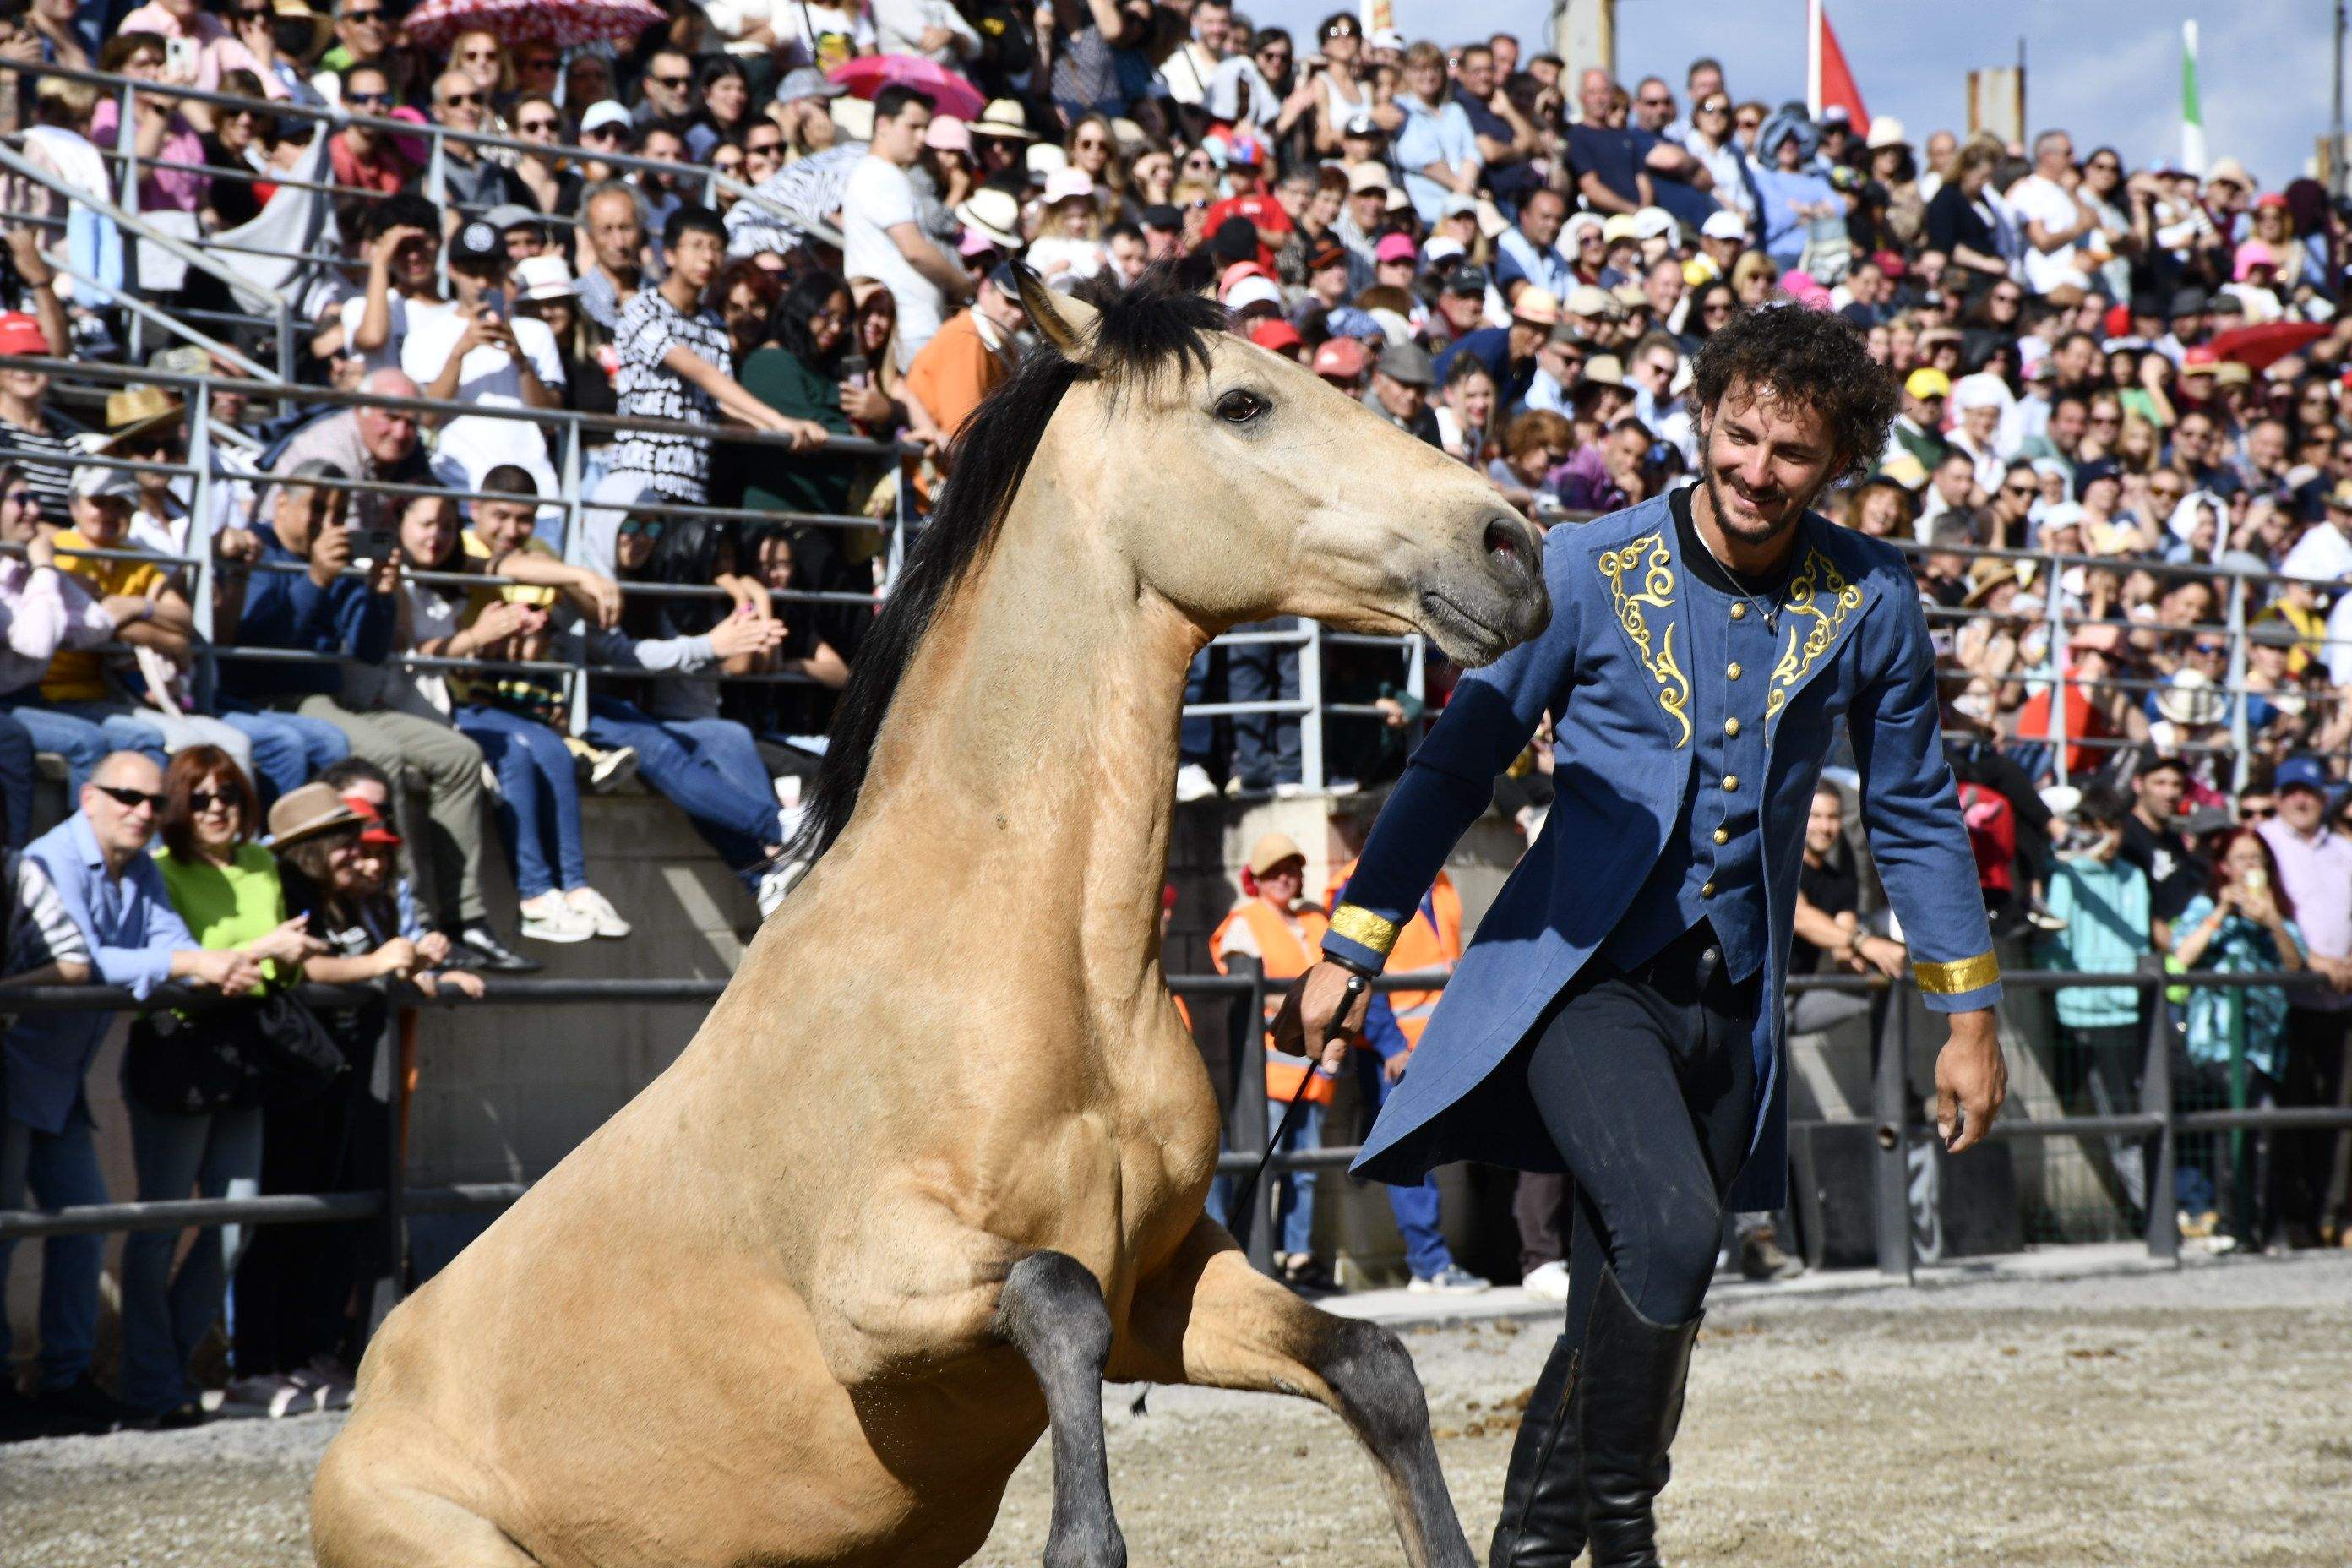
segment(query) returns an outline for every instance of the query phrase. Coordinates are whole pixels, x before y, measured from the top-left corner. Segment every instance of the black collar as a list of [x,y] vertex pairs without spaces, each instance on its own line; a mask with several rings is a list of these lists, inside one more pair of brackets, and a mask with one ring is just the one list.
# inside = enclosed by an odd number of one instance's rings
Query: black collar
[[1692,498],[1698,485],[1681,486],[1668,497],[1675,526],[1679,551],[1686,569],[1701,582],[1721,593],[1738,598],[1778,600],[1790,578],[1798,552],[1793,549],[1777,570],[1765,576],[1754,577],[1734,573],[1718,562],[1701,538],[1696,527]]

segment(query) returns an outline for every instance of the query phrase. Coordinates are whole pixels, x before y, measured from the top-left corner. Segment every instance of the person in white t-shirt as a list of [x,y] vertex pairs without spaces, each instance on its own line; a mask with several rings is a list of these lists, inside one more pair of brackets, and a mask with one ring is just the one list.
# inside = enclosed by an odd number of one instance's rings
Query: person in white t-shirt
[[2068,302],[2091,285],[2079,243],[2100,227],[2097,212],[2090,204],[2078,198],[2073,187],[2080,179],[2074,166],[2071,137],[2063,130],[2043,132],[2034,142],[2035,172],[2010,187],[2004,197],[2021,231],[2024,281],[2033,292]]
[[[547,324],[530,317],[509,317],[502,288],[508,261],[503,237],[486,220],[475,219],[463,225],[450,241],[450,279],[457,297],[454,307],[412,324],[402,349],[402,369],[423,387],[425,397],[491,408],[554,408],[560,406],[564,378],[558,344]],[[530,475],[543,497],[560,493],[541,426],[526,421],[460,415],[441,425],[433,458],[435,478],[453,489],[478,489],[482,477],[499,466],[514,465]]]
[[437,283],[441,219],[437,211],[423,198],[402,192],[369,209],[369,277],[365,291],[342,301],[339,309],[343,352],[362,361],[362,375],[404,367],[403,343],[414,322],[449,310]]
[[884,88],[875,98],[874,130],[868,153],[852,171],[844,192],[841,207],[845,276],[873,278],[888,288],[897,307],[898,366],[903,371],[940,328],[950,310],[970,300],[974,287],[968,273],[922,231],[918,195],[907,172],[919,157],[933,112],[929,98],[903,86]]

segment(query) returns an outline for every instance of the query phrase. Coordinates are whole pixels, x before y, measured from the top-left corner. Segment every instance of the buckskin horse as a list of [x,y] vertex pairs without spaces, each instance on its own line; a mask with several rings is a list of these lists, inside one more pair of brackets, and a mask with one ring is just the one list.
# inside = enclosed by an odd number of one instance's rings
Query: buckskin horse
[[969,422],[940,506],[862,648],[812,801],[813,869],[757,935],[731,983],[679,1058],[383,1322],[361,1367],[353,1412],[313,1484],[313,1547],[324,1568],[600,1568],[959,1563],[982,1546],[1017,1462],[1050,1429],[1055,1491],[1045,1563],[1057,1568],[1123,1564],[1104,1450],[1106,1379],[1303,1394],[1335,1410],[1371,1455],[1411,1563],[1471,1568],[1410,1357],[1391,1332],[1319,1311],[1256,1271],[1203,1210],[1220,1131],[1209,1075],[1165,988],[1158,937],[1184,670],[1210,637],[1238,623],[1289,614],[1371,633],[1425,632],[1457,660],[1487,662],[1547,622],[1537,535],[1482,479],[1289,362],[1227,332],[1217,305],[1155,277],[1097,309],[1023,276],[1022,298],[1045,342]]

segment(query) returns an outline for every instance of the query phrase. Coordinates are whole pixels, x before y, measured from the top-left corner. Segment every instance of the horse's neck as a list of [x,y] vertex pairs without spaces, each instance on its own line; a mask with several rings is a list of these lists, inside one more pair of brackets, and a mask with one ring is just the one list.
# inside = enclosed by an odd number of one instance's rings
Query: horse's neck
[[941,607],[897,692],[863,788],[856,850],[944,857],[964,886],[1001,895],[993,914],[967,911],[967,917],[1003,921],[1008,942],[1030,930],[1078,931],[1088,984],[1118,991],[1140,982],[1157,960],[1160,895],[1165,870],[1184,670],[1204,636],[1163,601],[1135,590],[1095,536],[1084,537],[1030,486],[972,577]]

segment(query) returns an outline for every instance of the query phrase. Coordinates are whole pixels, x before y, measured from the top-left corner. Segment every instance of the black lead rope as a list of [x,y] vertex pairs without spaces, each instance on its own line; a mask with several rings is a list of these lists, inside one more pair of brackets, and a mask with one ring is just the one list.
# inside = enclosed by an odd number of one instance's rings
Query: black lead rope
[[[1275,1152],[1286,1142],[1307,1098],[1307,1081],[1302,1078],[1297,1092],[1288,1103],[1277,1128],[1255,1166],[1234,1190],[1234,1202],[1228,1206],[1229,1230],[1237,1243],[1246,1250],[1256,1220],[1255,1195]],[[1365,976],[1352,973],[1346,984],[1345,994],[1321,1046],[1326,1047],[1344,1034],[1349,1015],[1370,986]],[[1321,1053],[1320,1047],[1307,1062],[1310,1076]]]

